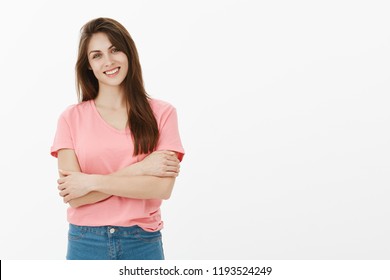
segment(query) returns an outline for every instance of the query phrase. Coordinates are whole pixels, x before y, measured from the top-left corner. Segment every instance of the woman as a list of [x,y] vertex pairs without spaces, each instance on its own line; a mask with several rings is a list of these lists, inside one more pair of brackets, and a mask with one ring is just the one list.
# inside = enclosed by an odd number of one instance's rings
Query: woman
[[178,130],[176,109],[168,103],[148,97],[144,89],[140,63],[135,45],[128,31],[117,21],[107,18],[98,18],[88,22],[82,27],[76,69],[76,80],[78,91],[79,103],[68,107],[60,116],[51,154],[57,158],[60,176],[57,182],[63,200],[70,205],[68,209],[69,233],[67,259],[164,259],[160,230],[163,226],[160,213],[160,206],[163,200],[169,198],[179,171],[184,152]]

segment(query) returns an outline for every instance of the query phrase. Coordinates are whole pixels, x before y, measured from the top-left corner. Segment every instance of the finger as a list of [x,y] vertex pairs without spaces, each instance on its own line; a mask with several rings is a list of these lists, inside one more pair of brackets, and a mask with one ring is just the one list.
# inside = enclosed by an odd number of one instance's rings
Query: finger
[[65,202],[63,203],[67,203],[71,200],[70,195],[66,195],[68,196],[65,196],[63,200]]
[[157,150],[159,151],[155,151],[151,154],[156,154],[167,155],[168,153],[167,152],[169,151],[163,150]]
[[165,175],[165,177],[177,177],[178,175],[178,173],[176,172],[166,172]]
[[171,177],[175,176],[175,177],[179,175],[180,171],[181,170],[175,169],[171,169],[173,170],[166,170],[163,174],[163,176],[167,177]]
[[65,183],[66,179],[66,177],[62,177],[64,178],[59,178],[57,181],[58,184],[62,184]]
[[71,175],[72,172],[71,171],[67,171],[60,169],[58,169],[59,173],[65,176]]
[[167,166],[165,170],[167,172],[174,172],[178,173],[180,169],[180,167],[176,166]]
[[64,197],[68,195],[70,193],[65,189],[59,192],[60,196]]
[[167,166],[164,168],[162,169],[165,171],[175,172],[179,172],[180,170],[180,165],[170,165],[172,166]]
[[180,164],[180,161],[176,158],[170,158],[166,160],[166,164],[169,165],[174,165],[178,166],[176,165]]
[[166,172],[160,175],[159,176],[159,177],[166,178],[174,178],[178,176],[178,173],[172,172]]
[[165,156],[175,156],[176,154],[177,153],[167,150],[160,150],[162,151],[157,151],[154,153],[159,153]]
[[169,159],[176,162],[180,162],[176,154],[177,153],[173,153],[173,155],[169,155]]
[[173,158],[169,158],[168,161],[174,163],[174,164],[178,164],[181,162],[175,157]]
[[165,168],[178,168],[180,165],[178,163],[174,162],[166,162],[165,164]]

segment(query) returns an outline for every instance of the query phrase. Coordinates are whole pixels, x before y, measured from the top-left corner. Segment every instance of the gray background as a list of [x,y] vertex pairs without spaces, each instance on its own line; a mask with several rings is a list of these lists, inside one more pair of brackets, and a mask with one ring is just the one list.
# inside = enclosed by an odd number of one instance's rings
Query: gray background
[[168,101],[178,109],[180,130],[186,153],[173,195],[163,206],[165,252],[167,259],[390,259],[389,194],[389,145],[390,13],[387,1],[116,1],[96,1],[60,2],[40,1],[10,1],[0,3],[1,42],[0,46],[1,64],[0,68],[2,107],[0,111],[1,142],[0,259],[64,259],[67,239],[66,206],[62,202],[56,189],[57,163],[49,154],[59,114],[69,105],[77,102],[74,84],[74,68],[80,27],[90,19],[100,16],[111,17],[121,22],[129,31],[137,45],[144,74],[146,89],[152,97]]

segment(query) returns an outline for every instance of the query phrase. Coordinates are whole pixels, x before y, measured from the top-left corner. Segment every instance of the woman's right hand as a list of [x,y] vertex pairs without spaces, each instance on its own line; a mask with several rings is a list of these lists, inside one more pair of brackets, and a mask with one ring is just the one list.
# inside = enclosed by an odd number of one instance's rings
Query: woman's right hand
[[138,163],[142,173],[144,175],[163,177],[178,177],[180,170],[180,163],[175,152],[167,151],[155,151],[146,157]]

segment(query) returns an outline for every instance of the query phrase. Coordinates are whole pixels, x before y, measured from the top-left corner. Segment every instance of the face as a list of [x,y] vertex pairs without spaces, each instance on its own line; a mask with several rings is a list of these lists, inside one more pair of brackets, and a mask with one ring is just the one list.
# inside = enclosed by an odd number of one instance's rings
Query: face
[[88,54],[88,59],[91,69],[93,72],[99,83],[99,87],[108,86],[120,86],[125,78],[127,74],[128,70],[128,60],[126,54],[120,50],[117,49],[110,41],[105,33],[97,33],[92,35],[88,47],[87,56]]

